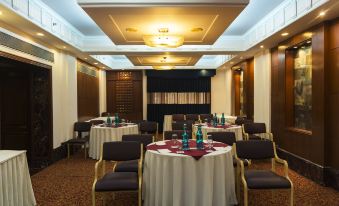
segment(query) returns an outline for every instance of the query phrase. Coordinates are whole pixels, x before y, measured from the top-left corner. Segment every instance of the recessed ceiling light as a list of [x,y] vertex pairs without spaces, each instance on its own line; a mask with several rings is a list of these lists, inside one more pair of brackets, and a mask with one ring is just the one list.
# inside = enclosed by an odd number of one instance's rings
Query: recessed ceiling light
[[126,32],[137,32],[138,30],[138,29],[130,27],[128,28],[126,28]]
[[192,27],[191,32],[202,32],[203,30],[203,28],[198,27],[197,28],[193,28]]
[[327,13],[323,11],[319,13],[319,16],[323,16]]
[[99,62],[94,62],[95,65],[99,64],[97,63]]
[[285,32],[280,35],[282,36],[288,36],[290,34],[287,32]]
[[295,46],[293,48],[297,49],[299,47]]
[[44,36],[44,34],[39,32],[35,34],[38,36]]
[[4,14],[2,13],[4,12],[0,11],[0,15]]
[[264,48],[264,45],[261,45],[260,48]]
[[103,69],[105,69],[104,65],[102,68]]
[[64,46],[62,47],[65,49],[68,47]]
[[87,60],[86,56],[84,59]]

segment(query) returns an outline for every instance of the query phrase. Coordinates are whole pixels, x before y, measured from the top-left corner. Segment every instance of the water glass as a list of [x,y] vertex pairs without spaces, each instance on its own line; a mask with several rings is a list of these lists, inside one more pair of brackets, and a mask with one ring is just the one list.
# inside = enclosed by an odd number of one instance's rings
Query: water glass
[[172,143],[171,148],[178,148],[179,146],[178,142],[178,138],[177,134],[172,134]]
[[212,135],[207,135],[207,146],[208,150],[211,150],[213,147],[213,140]]

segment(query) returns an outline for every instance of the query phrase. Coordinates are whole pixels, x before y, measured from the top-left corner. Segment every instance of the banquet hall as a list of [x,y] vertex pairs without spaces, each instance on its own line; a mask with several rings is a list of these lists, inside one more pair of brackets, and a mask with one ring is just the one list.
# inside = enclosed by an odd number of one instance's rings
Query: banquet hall
[[0,206],[231,206],[271,206],[275,205],[318,206],[339,205],[339,57],[339,0],[0,0]]

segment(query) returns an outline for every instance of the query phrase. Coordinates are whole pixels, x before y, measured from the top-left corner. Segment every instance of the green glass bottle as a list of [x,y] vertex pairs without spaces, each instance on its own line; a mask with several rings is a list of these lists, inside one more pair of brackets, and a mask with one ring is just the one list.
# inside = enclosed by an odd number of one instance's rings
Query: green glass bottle
[[196,135],[196,145],[197,149],[201,150],[204,149],[203,142],[203,135],[201,129],[201,125],[198,125],[198,129]]
[[110,126],[112,125],[112,120],[109,112],[107,116],[106,123],[109,127]]
[[224,113],[222,113],[221,122],[222,126],[226,125],[225,124],[225,120]]
[[183,127],[184,133],[183,131],[182,138],[182,150],[189,150],[189,139],[188,137],[186,124],[184,124]]
[[119,124],[119,118],[118,113],[115,113],[115,126],[117,127]]

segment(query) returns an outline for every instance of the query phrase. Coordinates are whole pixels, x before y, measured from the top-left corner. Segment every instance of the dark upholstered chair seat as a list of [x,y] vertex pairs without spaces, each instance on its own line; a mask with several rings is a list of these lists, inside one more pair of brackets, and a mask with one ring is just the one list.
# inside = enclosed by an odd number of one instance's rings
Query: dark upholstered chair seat
[[134,172],[138,173],[138,160],[132,160],[128,161],[118,162],[115,168],[115,172]]
[[253,135],[249,135],[249,140],[262,140],[260,136],[256,135],[251,134]]
[[112,173],[108,173],[95,183],[95,191],[99,192],[110,191],[119,191],[134,190],[138,190],[138,174],[133,172],[110,172]]
[[247,170],[249,171],[245,171],[245,178],[249,189],[286,189],[291,188],[291,186],[290,182],[286,178],[275,173],[271,171],[261,170]]
[[89,136],[86,136],[82,138],[74,138],[67,141],[67,143],[76,144],[83,144],[89,141]]

